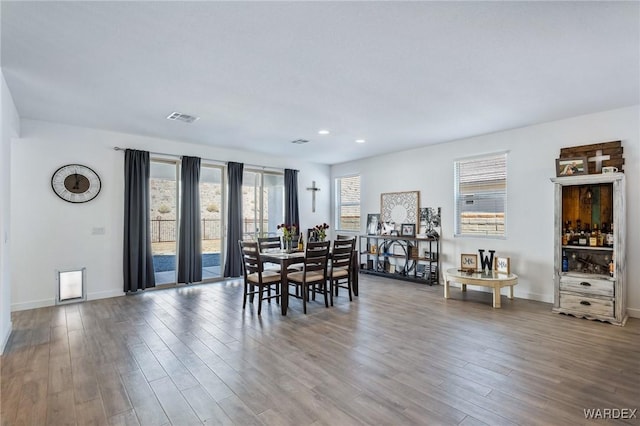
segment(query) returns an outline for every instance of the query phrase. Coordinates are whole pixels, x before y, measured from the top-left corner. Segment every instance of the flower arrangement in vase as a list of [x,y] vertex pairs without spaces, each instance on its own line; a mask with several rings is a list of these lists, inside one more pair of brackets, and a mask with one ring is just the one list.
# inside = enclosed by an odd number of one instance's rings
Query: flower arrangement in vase
[[324,223],[320,225],[316,225],[313,229],[314,232],[318,241],[325,241],[326,237],[326,231],[329,227],[328,223]]
[[293,250],[292,249],[292,244],[293,238],[297,231],[297,226],[294,224],[288,225],[290,224],[281,224],[277,225],[277,229],[282,231],[282,236],[285,248],[289,251]]

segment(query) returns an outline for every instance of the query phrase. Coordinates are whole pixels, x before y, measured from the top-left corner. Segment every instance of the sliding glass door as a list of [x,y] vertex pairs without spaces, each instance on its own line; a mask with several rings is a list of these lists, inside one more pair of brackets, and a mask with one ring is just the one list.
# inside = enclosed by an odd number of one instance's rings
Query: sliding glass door
[[176,283],[176,263],[178,228],[178,163],[174,161],[152,160],[150,170],[150,199],[152,248],[156,285]]
[[202,276],[203,280],[217,279],[222,277],[221,265],[225,265],[222,256],[222,247],[225,247],[224,241],[223,222],[222,222],[225,209],[223,202],[224,185],[222,167],[202,164],[200,179],[201,230],[202,246]]

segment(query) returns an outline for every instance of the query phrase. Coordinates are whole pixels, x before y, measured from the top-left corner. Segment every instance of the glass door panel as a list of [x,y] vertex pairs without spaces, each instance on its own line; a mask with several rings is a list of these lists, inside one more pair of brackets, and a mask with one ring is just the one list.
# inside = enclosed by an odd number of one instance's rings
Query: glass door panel
[[202,247],[202,276],[203,280],[216,279],[222,277],[221,265],[223,265],[222,252],[221,248],[224,247],[224,236],[222,231],[223,203],[223,193],[222,168],[218,167],[203,165],[201,169],[200,184],[201,223]]
[[156,285],[176,283],[176,263],[177,247],[178,193],[177,178],[178,166],[176,162],[156,161],[152,160],[150,167],[150,210],[153,260]]
[[280,174],[263,173],[263,214],[262,236],[277,236],[277,225],[284,223],[284,176]]
[[273,236],[278,235],[276,226],[284,222],[284,175],[258,171],[245,171],[243,175],[243,239],[255,240],[259,237],[266,236]]

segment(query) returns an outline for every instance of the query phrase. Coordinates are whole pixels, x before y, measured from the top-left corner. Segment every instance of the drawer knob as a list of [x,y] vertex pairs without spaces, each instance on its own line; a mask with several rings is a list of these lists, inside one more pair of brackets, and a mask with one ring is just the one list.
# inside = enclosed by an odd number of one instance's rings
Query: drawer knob
[[588,282],[580,282],[580,285],[585,286],[590,286],[592,285]]
[[591,304],[590,302],[586,301],[581,301],[580,303],[581,305],[590,306]]

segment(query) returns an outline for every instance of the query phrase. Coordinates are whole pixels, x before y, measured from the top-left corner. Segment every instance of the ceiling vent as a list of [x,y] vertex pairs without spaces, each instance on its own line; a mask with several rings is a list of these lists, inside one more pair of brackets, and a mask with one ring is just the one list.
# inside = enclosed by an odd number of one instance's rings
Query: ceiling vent
[[199,117],[189,115],[180,113],[181,112],[174,112],[167,116],[167,119],[180,121],[188,123],[192,123],[199,119]]
[[290,143],[297,144],[305,144],[309,142],[308,140],[302,139],[297,139],[295,140]]

